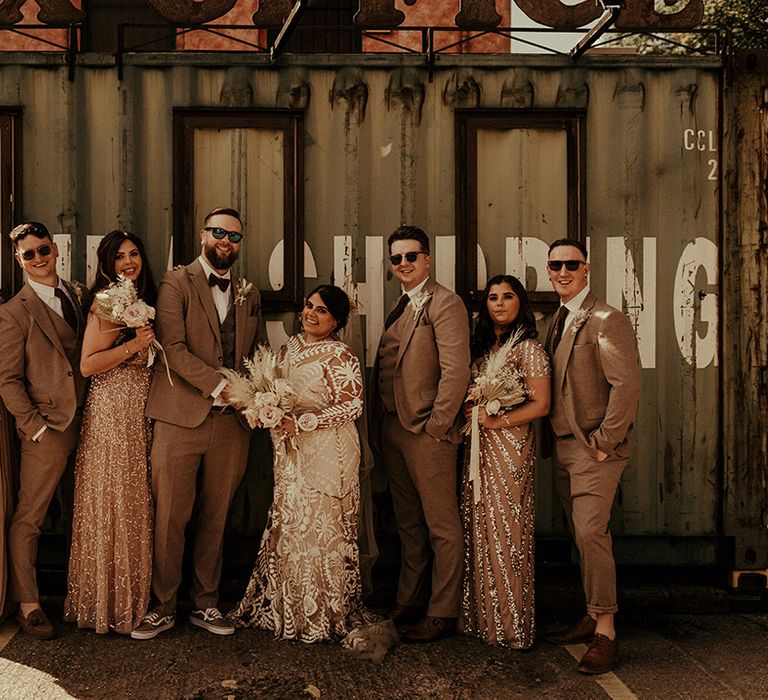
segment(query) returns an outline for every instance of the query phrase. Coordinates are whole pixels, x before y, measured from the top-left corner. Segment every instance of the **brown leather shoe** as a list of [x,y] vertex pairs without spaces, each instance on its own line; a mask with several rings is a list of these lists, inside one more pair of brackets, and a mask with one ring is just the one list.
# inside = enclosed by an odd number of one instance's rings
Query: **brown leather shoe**
[[556,644],[566,645],[591,642],[595,635],[596,622],[590,615],[585,615],[582,619],[573,626],[565,630],[559,632],[551,633],[546,636],[546,641]]
[[416,625],[403,632],[402,639],[407,642],[422,643],[432,642],[455,633],[457,620],[456,618],[442,618],[425,615]]
[[618,646],[616,641],[609,638],[603,634],[597,633],[591,645],[582,658],[578,667],[580,672],[587,674],[602,674],[611,671],[618,657]]
[[24,632],[39,639],[53,639],[57,636],[54,628],[41,608],[35,608],[26,617],[19,609],[16,616],[17,621]]
[[419,606],[395,604],[387,616],[396,626],[415,624],[421,619],[425,611],[424,607]]

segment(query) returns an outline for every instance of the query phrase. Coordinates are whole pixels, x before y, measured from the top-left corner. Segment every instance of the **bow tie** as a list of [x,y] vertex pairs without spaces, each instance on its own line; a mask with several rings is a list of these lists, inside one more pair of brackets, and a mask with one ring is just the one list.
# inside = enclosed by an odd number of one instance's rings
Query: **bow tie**
[[226,279],[218,276],[212,273],[210,273],[208,277],[208,283],[210,287],[218,287],[222,292],[226,292],[228,288],[230,283],[230,279]]

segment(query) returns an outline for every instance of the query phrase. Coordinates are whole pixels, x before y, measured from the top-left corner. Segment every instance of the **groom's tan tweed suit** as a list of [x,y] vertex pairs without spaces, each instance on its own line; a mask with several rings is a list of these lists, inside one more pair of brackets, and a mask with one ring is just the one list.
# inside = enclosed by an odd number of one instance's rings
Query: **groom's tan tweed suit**
[[[51,500],[78,440],[80,420],[79,411],[85,400],[87,381],[80,373],[80,352],[85,323],[78,290],[65,282],[77,316],[77,329],[73,330],[62,317],[43,302],[29,284],[25,284],[17,295],[0,308],[0,396],[14,418],[21,441],[20,484],[18,502],[9,532],[10,583],[12,600],[30,603],[38,601],[35,570],[38,538]],[[48,426],[37,441],[31,441],[44,426]]]
[[[222,537],[231,500],[245,471],[250,431],[243,427],[231,409],[223,413],[213,406],[211,395],[223,378],[218,369],[223,366],[225,353],[220,322],[206,276],[198,260],[184,268],[166,273],[160,285],[157,309],[156,334],[165,349],[174,385],[169,384],[164,366],[156,366],[147,403],[146,415],[156,420],[151,457],[153,491],[156,507],[152,590],[155,608],[167,615],[175,610],[177,589],[180,583],[185,529],[197,502],[197,518],[193,554],[192,604],[195,609],[217,608],[222,559]],[[242,302],[234,302],[234,368],[238,370],[243,357],[251,354],[257,335],[260,319],[259,292],[254,289]],[[237,288],[238,280],[233,273],[230,289]]]
[[[592,613],[611,613],[617,610],[615,575],[611,538],[608,526],[612,505],[620,477],[629,457],[630,434],[639,398],[639,374],[635,336],[629,320],[622,312],[598,300],[590,291],[564,332],[552,359],[553,372],[552,410],[549,421],[554,438],[554,452],[556,485],[580,554],[582,577],[588,611]],[[547,350],[551,349],[554,322],[548,335]],[[597,461],[597,450],[609,455],[604,461]]]
[[[374,448],[381,452],[387,470],[401,543],[401,568],[397,602],[402,605],[423,607],[429,599],[427,614],[434,617],[455,618],[459,615],[463,541],[457,498],[457,446],[460,441],[458,417],[470,377],[469,334],[466,309],[458,296],[429,278],[421,292],[432,295],[420,311],[409,306],[398,320],[382,334],[373,374],[370,434]],[[434,552],[434,561],[431,572],[431,598],[429,594],[429,563]]]

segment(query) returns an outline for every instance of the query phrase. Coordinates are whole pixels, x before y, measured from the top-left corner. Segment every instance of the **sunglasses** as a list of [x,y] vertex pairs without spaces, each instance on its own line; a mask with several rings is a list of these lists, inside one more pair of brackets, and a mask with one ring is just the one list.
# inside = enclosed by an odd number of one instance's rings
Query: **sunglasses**
[[587,263],[585,261],[577,260],[566,260],[568,261],[553,260],[546,263],[549,270],[556,272],[560,271],[564,264],[568,271],[574,272],[574,271],[578,270],[579,266]]
[[396,266],[401,264],[403,257],[410,263],[415,263],[419,255],[423,254],[425,255],[429,255],[429,253],[425,251],[418,251],[416,252],[410,252],[403,254],[405,255],[399,254],[391,255],[389,259],[392,265]]
[[214,238],[218,240],[223,240],[227,236],[230,243],[237,244],[242,240],[243,234],[239,232],[230,231],[217,227],[205,227],[204,230],[209,231]]
[[18,254],[25,261],[31,261],[35,259],[36,255],[38,255],[42,258],[47,256],[51,254],[52,250],[52,246],[47,244],[43,245],[36,249],[26,250]]

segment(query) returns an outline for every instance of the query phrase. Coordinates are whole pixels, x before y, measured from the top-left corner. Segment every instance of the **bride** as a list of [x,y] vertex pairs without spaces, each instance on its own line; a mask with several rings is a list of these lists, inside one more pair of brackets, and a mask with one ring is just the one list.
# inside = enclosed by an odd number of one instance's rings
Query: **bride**
[[316,642],[327,640],[338,641],[362,621],[362,595],[357,538],[360,446],[354,421],[362,413],[362,378],[358,360],[336,334],[347,324],[351,301],[341,288],[322,284],[308,294],[301,316],[303,332],[291,337],[281,350],[280,359],[297,394],[295,407],[271,433],[274,447],[274,497],[252,575],[244,596],[229,617],[237,627],[253,626],[273,631],[276,638]]

